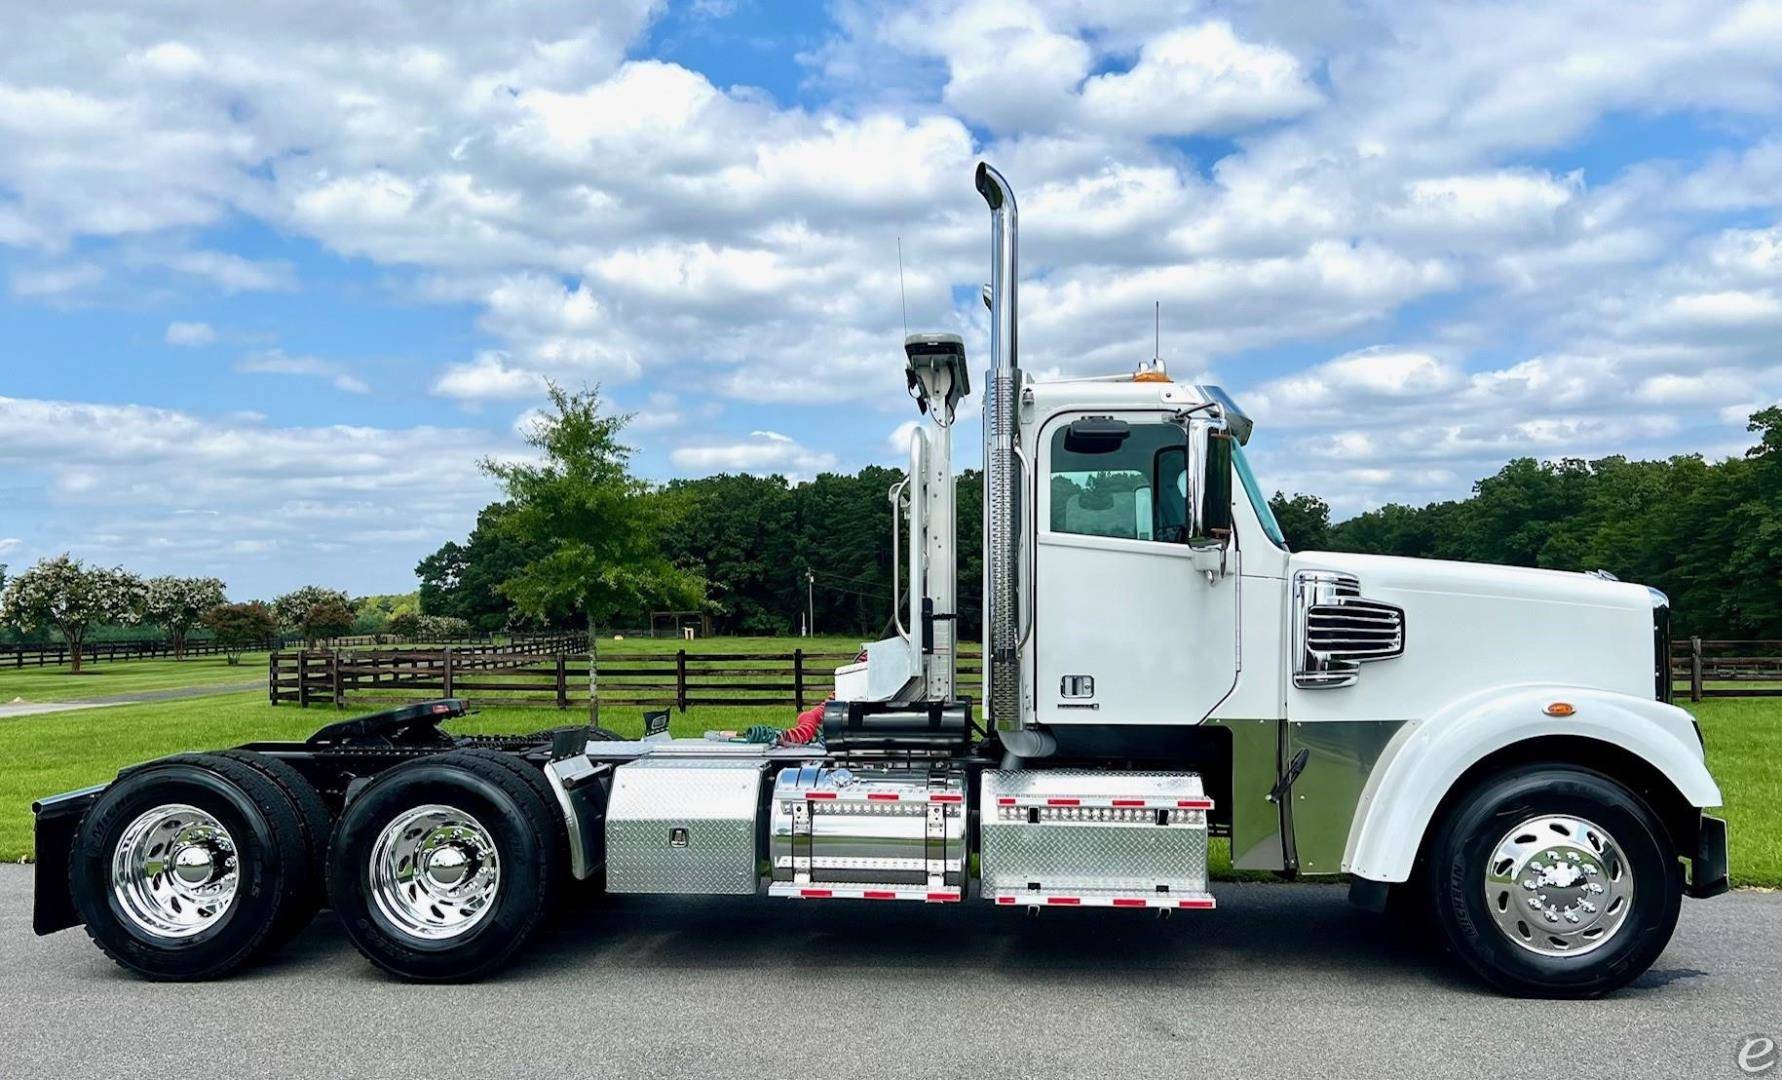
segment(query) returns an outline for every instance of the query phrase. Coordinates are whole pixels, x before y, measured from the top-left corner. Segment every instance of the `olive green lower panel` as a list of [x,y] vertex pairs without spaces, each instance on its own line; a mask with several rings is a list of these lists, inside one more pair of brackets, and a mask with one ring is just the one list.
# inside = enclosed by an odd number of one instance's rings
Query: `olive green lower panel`
[[1233,868],[1280,871],[1286,867],[1280,808],[1266,798],[1277,780],[1280,770],[1280,721],[1273,719],[1208,719],[1206,725],[1228,728],[1232,733],[1231,838]]
[[1308,751],[1307,765],[1292,787],[1291,820],[1299,873],[1311,875],[1339,874],[1349,834],[1365,784],[1385,749],[1406,721],[1291,721],[1287,726],[1286,760],[1291,761],[1302,749]]

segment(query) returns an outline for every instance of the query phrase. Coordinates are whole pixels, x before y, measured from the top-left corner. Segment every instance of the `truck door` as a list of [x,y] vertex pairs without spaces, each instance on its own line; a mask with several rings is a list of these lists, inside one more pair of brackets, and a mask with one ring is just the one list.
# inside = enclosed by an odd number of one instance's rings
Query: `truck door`
[[1197,571],[1188,542],[1191,474],[1184,430],[1160,412],[1067,413],[1049,420],[1039,434],[1034,601],[1035,714],[1039,723],[1192,724],[1202,721],[1234,687],[1239,663],[1238,551],[1232,546],[1225,574]]

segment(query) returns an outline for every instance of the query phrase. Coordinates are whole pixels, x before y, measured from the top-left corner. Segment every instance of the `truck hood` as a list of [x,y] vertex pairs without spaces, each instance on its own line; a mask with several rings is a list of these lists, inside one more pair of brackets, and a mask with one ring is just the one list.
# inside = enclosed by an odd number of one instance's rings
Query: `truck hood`
[[1363,664],[1356,685],[1335,690],[1295,691],[1301,703],[1315,714],[1411,718],[1429,715],[1440,703],[1477,690],[1535,683],[1601,689],[1650,699],[1656,694],[1652,591],[1641,585],[1612,581],[1590,574],[1493,565],[1328,552],[1293,554],[1289,573],[1311,570],[1339,571],[1357,578],[1362,597],[1395,605],[1405,610],[1405,651],[1402,657]]

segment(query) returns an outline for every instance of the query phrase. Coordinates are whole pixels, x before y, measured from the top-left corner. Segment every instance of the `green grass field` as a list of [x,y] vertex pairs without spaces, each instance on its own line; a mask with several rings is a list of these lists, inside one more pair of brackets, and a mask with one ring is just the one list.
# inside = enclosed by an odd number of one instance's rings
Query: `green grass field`
[[27,702],[63,702],[118,694],[248,682],[266,677],[268,653],[245,653],[239,665],[230,666],[224,656],[199,656],[180,661],[168,660],[104,661],[86,663],[78,676],[70,673],[67,667],[46,667],[0,668],[0,704],[22,699]]
[[[354,713],[269,705],[262,691],[13,718],[0,721],[0,859],[27,860],[32,852],[30,801],[36,797],[106,781],[122,766],[179,751],[215,749],[255,740],[302,739],[318,727]],[[1692,706],[1704,729],[1712,769],[1727,799],[1724,815],[1730,822],[1732,871],[1737,884],[1782,887],[1782,776],[1772,764],[1782,752],[1782,698],[1774,699],[1714,699]],[[125,662],[105,676],[106,693],[197,684],[195,680],[226,683],[265,670],[263,653],[257,666],[226,667],[221,660],[188,660],[171,674],[169,661]],[[486,733],[523,733],[580,721],[585,714],[580,708],[491,707],[453,723],[454,731]],[[694,737],[709,729],[740,729],[756,723],[788,724],[793,717],[790,706],[696,708],[672,715],[672,733]],[[790,639],[728,639],[700,644],[714,652],[790,651]],[[603,709],[602,724],[625,734],[641,733],[641,707]],[[846,652],[858,646],[854,639],[814,639],[809,651]],[[0,672],[0,702],[21,695],[18,673]],[[643,639],[611,644],[672,652],[682,645],[677,641]],[[1225,875],[1228,864],[1222,844],[1214,846],[1214,871]],[[89,695],[80,693],[31,700],[62,700]],[[23,679],[54,678],[25,671]]]

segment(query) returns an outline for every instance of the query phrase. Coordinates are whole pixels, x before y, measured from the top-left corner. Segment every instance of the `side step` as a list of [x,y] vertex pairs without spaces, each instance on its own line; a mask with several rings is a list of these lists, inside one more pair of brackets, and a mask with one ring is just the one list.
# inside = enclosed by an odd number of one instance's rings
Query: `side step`
[[1058,770],[985,771],[980,792],[981,895],[999,906],[1209,909],[1216,905],[1207,888],[1207,814],[1213,806],[1197,774]]
[[1118,891],[1078,890],[1071,892],[1023,889],[1001,891],[985,895],[1001,906],[1024,905],[1033,908],[1048,906],[1061,907],[1100,907],[1209,910],[1216,908],[1214,897],[1204,893],[1194,895],[1172,894],[1137,895]]
[[844,899],[863,900],[909,900],[936,903],[954,903],[962,900],[962,890],[955,887],[932,888],[902,884],[864,884],[860,883],[809,885],[777,881],[769,886],[768,895],[777,897],[813,900]]

